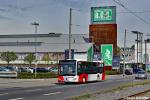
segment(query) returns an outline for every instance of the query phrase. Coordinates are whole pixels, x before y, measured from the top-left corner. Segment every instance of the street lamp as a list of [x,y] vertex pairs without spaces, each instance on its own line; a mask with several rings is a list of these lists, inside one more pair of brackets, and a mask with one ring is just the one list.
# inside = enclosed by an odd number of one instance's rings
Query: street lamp
[[39,25],[39,23],[35,22],[34,22],[31,24],[35,26],[35,78],[37,75],[37,70],[36,72],[37,66],[37,46],[36,48],[37,44],[37,28]]
[[125,62],[126,50],[125,52],[126,48],[126,36],[127,30],[125,29],[124,42],[124,47],[123,56],[124,54],[123,59],[123,78],[125,75]]
[[145,45],[145,71],[147,74],[147,61],[148,57],[147,50],[147,43],[150,43],[150,39],[149,38],[145,40],[144,39]]
[[[137,41],[136,39],[137,44],[137,67],[138,65],[138,56],[139,54],[138,53],[141,53],[141,64],[142,62],[142,45],[143,37],[143,33],[138,31],[131,31],[132,33],[137,34]],[[139,47],[138,46],[138,42],[142,43],[140,45],[140,49],[141,47],[140,51],[138,51]],[[140,39],[139,41],[139,37],[140,35]]]

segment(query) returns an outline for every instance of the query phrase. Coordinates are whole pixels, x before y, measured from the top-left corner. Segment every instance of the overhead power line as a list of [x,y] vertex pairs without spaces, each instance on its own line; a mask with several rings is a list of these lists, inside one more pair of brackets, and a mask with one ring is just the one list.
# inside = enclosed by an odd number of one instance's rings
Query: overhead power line
[[[134,13],[150,13],[150,11],[131,11]],[[116,12],[119,13],[131,13],[127,11],[126,12],[124,11],[120,11],[122,12]]]
[[122,7],[133,15],[145,23],[145,24],[150,25],[150,23],[149,23],[142,18],[136,14],[131,10],[126,7],[124,7],[126,6],[122,4],[121,1],[119,1],[113,0],[113,1]]

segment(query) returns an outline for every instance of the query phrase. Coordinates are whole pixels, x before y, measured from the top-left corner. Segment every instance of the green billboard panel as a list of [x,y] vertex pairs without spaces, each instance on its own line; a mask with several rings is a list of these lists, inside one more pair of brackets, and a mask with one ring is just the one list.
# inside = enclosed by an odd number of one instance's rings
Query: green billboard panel
[[114,6],[105,6],[103,7],[92,7],[91,10],[91,24],[102,24],[100,23],[104,24],[107,23],[111,24],[115,24],[116,22],[116,7]]
[[92,46],[88,49],[87,54],[87,61],[92,61],[93,59],[93,46]]
[[102,59],[104,62],[105,66],[112,66],[113,52],[113,45],[111,44],[103,44],[102,46],[101,44],[101,49]]

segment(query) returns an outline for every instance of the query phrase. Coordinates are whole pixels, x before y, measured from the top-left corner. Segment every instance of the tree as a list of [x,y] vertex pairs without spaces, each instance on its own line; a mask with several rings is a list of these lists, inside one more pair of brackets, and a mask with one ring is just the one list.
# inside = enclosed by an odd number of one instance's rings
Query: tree
[[49,53],[48,53],[44,55],[42,59],[43,60],[47,63],[48,66],[49,62],[51,59],[49,55]]
[[131,49],[135,49],[135,45],[133,45],[132,44]]
[[6,51],[8,52],[2,52],[1,55],[1,60],[6,61],[7,62],[7,66],[9,66],[10,61],[14,61],[19,58],[18,57],[16,54],[17,53]]
[[121,47],[117,46],[117,53],[118,57],[120,54],[120,48]]
[[36,60],[36,56],[32,53],[29,53],[24,59],[24,61],[29,63],[29,67],[31,67],[31,63]]

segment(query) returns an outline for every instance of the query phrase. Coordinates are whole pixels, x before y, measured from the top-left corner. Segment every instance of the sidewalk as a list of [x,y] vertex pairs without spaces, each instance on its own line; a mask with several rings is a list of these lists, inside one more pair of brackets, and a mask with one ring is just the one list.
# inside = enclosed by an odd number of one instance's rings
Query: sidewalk
[[[137,74],[128,75],[124,75],[124,76],[123,78],[123,74],[119,74],[121,75],[106,75],[106,80],[111,79],[117,79],[128,78],[132,79],[130,78],[135,79],[135,75]],[[148,80],[150,77],[150,73],[146,74],[148,75]]]
[[132,75],[127,75],[123,76],[122,74],[120,75],[106,75],[106,80],[115,79],[130,78],[134,78],[135,75],[134,74]]
[[55,85],[56,81],[57,83],[57,78],[51,78],[49,79],[0,79],[0,89],[4,88],[8,88],[21,87],[29,87],[44,86],[48,86]]

